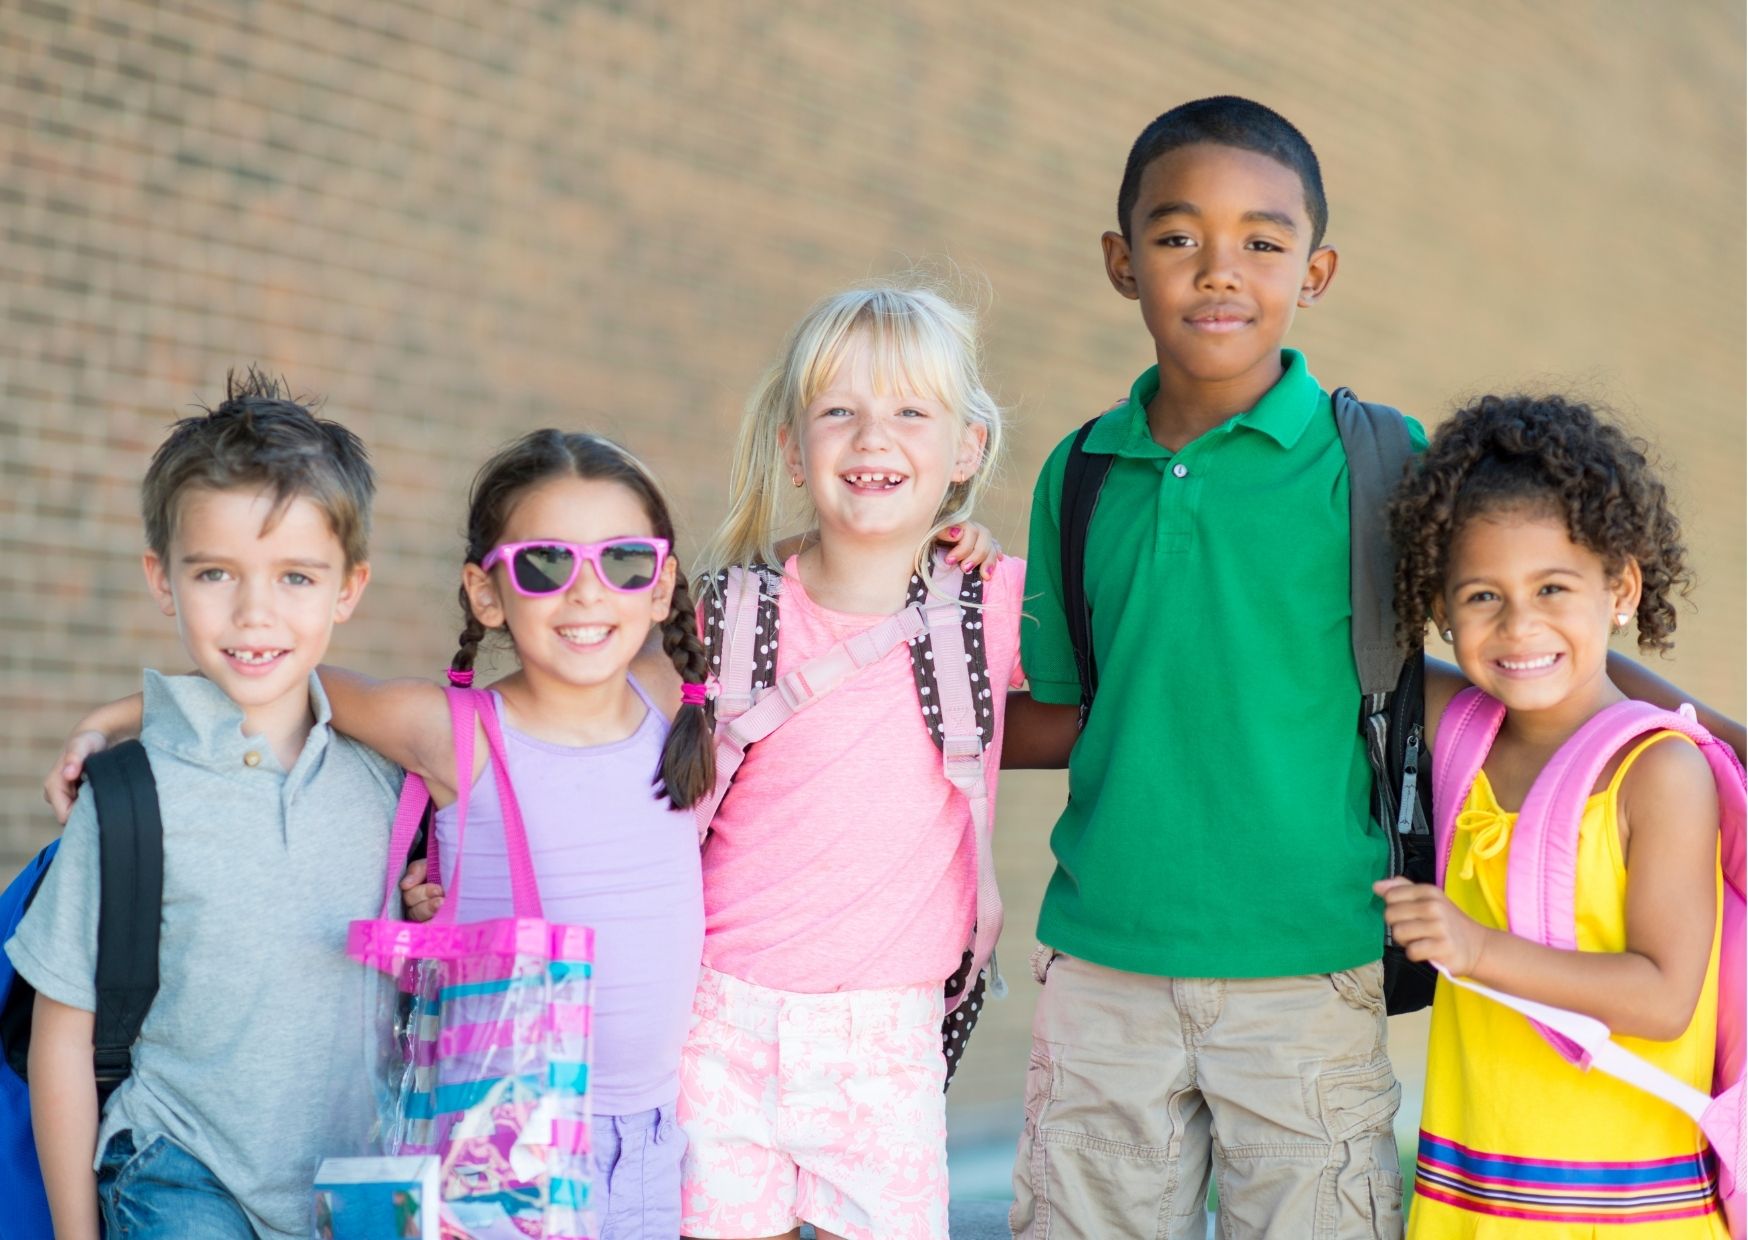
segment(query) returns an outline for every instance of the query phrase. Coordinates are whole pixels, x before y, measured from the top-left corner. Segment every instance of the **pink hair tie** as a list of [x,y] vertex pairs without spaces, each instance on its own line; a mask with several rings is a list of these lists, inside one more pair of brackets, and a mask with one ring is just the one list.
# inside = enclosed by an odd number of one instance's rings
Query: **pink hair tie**
[[681,698],[683,706],[704,706],[709,700],[711,696],[710,686],[704,683],[683,683]]
[[473,669],[460,670],[452,668],[447,671],[448,679],[453,687],[466,688],[471,687],[474,677]]

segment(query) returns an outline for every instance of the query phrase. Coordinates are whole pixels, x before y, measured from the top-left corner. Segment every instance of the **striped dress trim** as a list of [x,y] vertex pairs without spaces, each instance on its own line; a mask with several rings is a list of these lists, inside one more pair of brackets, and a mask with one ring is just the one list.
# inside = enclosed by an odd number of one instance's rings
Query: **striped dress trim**
[[1718,1210],[1715,1162],[1708,1150],[1659,1160],[1594,1162],[1520,1157],[1477,1150],[1421,1130],[1414,1192],[1458,1209],[1497,1217],[1553,1222],[1607,1224],[1660,1221],[1704,1216]]

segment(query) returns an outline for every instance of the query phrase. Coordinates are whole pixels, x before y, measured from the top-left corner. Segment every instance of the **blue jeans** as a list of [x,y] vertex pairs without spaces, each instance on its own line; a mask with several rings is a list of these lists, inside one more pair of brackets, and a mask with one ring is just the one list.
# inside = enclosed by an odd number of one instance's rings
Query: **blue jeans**
[[136,1150],[132,1131],[122,1131],[109,1141],[98,1169],[98,1193],[107,1240],[256,1240],[256,1234],[239,1204],[202,1162],[164,1136],[154,1138],[142,1149]]

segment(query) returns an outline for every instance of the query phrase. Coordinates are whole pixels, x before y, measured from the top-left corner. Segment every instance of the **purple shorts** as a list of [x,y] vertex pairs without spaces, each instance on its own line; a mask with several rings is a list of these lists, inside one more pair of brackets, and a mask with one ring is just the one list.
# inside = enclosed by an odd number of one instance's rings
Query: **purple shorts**
[[591,1188],[591,1202],[601,1240],[672,1240],[680,1234],[681,1162],[687,1142],[675,1119],[675,1106],[670,1103],[654,1109],[622,1116],[594,1116],[591,1129],[594,1178]]

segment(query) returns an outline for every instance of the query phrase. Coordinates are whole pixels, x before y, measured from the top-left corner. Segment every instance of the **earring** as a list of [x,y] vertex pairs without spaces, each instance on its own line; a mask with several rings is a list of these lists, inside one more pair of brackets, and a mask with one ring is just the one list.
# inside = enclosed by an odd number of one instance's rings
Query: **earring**
[[798,488],[802,486],[804,481],[802,477],[797,475],[792,477],[792,482],[795,487]]
[[1626,612],[1620,612],[1615,615],[1615,624],[1613,629],[1613,633],[1618,634],[1625,631],[1631,618],[1631,614]]
[[1454,644],[1454,636],[1451,628],[1447,627],[1442,630],[1441,636],[1447,644]]

